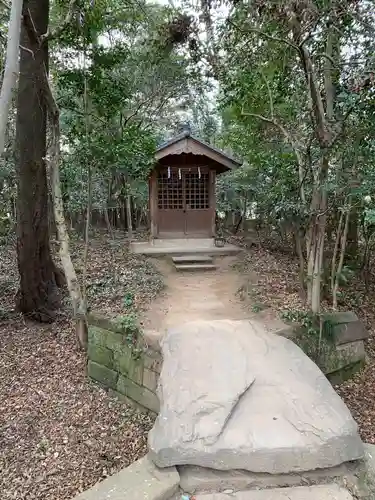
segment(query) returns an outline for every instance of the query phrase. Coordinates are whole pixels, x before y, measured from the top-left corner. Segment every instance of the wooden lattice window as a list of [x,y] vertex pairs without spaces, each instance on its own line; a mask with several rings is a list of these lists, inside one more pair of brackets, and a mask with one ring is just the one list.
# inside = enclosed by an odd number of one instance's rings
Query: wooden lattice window
[[186,208],[189,209],[209,209],[209,173],[191,173],[190,172],[185,174],[185,186]]
[[183,209],[183,188],[182,179],[179,178],[178,172],[174,171],[171,171],[169,177],[167,172],[163,172],[159,173],[158,178],[158,209]]

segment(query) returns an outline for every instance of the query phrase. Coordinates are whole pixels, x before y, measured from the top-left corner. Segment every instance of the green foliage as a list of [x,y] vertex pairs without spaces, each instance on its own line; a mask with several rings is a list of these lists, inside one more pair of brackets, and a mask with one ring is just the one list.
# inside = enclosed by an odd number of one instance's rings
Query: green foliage
[[[146,180],[151,167],[157,142],[169,125],[170,115],[174,113],[176,107],[189,100],[194,82],[190,77],[188,58],[172,48],[166,51],[162,49],[161,32],[168,25],[170,18],[170,8],[141,2],[137,4],[124,4],[115,0],[101,0],[92,4],[86,0],[80,7],[79,20],[70,27],[59,40],[59,47],[54,53],[52,69],[56,86],[58,104],[61,110],[61,129],[64,142],[62,177],[65,207],[72,212],[82,212],[87,203],[88,171],[90,167],[92,179],[92,208],[101,209],[123,205],[125,197],[129,194],[145,207],[147,192]],[[56,4],[51,16],[59,18],[63,7]]]
[[127,292],[123,298],[123,305],[127,308],[133,306],[134,302],[134,294],[131,292]]
[[320,368],[325,355],[331,352],[334,347],[333,327],[332,322],[325,318],[324,315],[316,315],[310,312],[288,310],[283,312],[282,317],[283,320],[294,325],[294,341]]
[[141,337],[141,332],[137,315],[134,311],[133,311],[125,315],[118,316],[115,320],[116,326],[121,329],[124,333],[124,337],[126,341],[128,346],[131,347],[132,353],[132,357],[135,359],[139,359],[143,351],[143,347],[140,341]]

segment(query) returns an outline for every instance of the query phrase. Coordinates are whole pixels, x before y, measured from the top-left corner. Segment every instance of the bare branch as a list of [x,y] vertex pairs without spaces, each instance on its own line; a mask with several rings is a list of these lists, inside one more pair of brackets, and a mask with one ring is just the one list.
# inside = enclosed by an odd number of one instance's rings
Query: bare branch
[[335,64],[332,58],[334,41],[333,37],[332,30],[329,30],[327,34],[326,46],[324,70],[324,83],[326,102],[326,113],[328,120],[332,122],[334,118],[334,108],[335,90],[332,75],[333,68]]

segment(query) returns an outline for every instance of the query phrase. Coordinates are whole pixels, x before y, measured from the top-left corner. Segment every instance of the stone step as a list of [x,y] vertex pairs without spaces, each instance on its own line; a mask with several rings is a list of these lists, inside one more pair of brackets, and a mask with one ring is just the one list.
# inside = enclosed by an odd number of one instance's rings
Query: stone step
[[175,266],[176,270],[181,271],[198,271],[213,270],[217,269],[215,264],[203,263],[192,263],[190,264],[175,264]]
[[191,254],[191,255],[187,254],[187,255],[178,256],[174,256],[173,255],[172,260],[175,264],[186,263],[200,262],[200,263],[204,262],[208,263],[212,263],[213,259],[212,256],[208,255],[202,255],[194,254],[196,255]]
[[283,488],[259,490],[251,490],[239,492],[235,492],[231,490],[221,493],[199,494],[195,496],[195,500],[354,500],[349,491],[334,483],[330,484],[314,486],[307,486],[288,488]]

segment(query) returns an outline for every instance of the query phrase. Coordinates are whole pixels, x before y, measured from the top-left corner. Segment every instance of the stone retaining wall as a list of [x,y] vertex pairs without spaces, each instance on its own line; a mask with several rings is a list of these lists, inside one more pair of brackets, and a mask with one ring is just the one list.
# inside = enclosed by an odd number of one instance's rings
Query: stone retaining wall
[[329,322],[332,329],[333,341],[334,344],[332,349],[322,356],[321,363],[321,368],[329,380],[334,384],[338,384],[354,375],[358,371],[363,368],[365,361],[365,349],[364,342],[368,337],[368,333],[364,326],[354,312],[337,312],[325,314],[324,320]]
[[146,409],[156,413],[159,411],[159,403],[156,393],[156,389],[161,368],[162,360],[158,345],[151,334],[139,335],[135,338],[133,333],[118,322],[104,318],[96,314],[90,314],[88,318],[88,376],[106,388],[113,394],[129,402],[139,405],[142,409]]
[[[322,342],[322,350],[317,359],[312,358],[334,386],[350,378],[357,372],[362,369],[365,363],[365,341],[369,335],[364,326],[354,312],[348,312],[334,312],[325,314],[323,318],[331,330],[331,338],[329,342]],[[275,333],[286,337],[294,341],[309,355],[308,349],[305,349],[304,342],[299,342],[297,337],[301,337],[302,326],[298,324],[292,323],[277,331]]]

